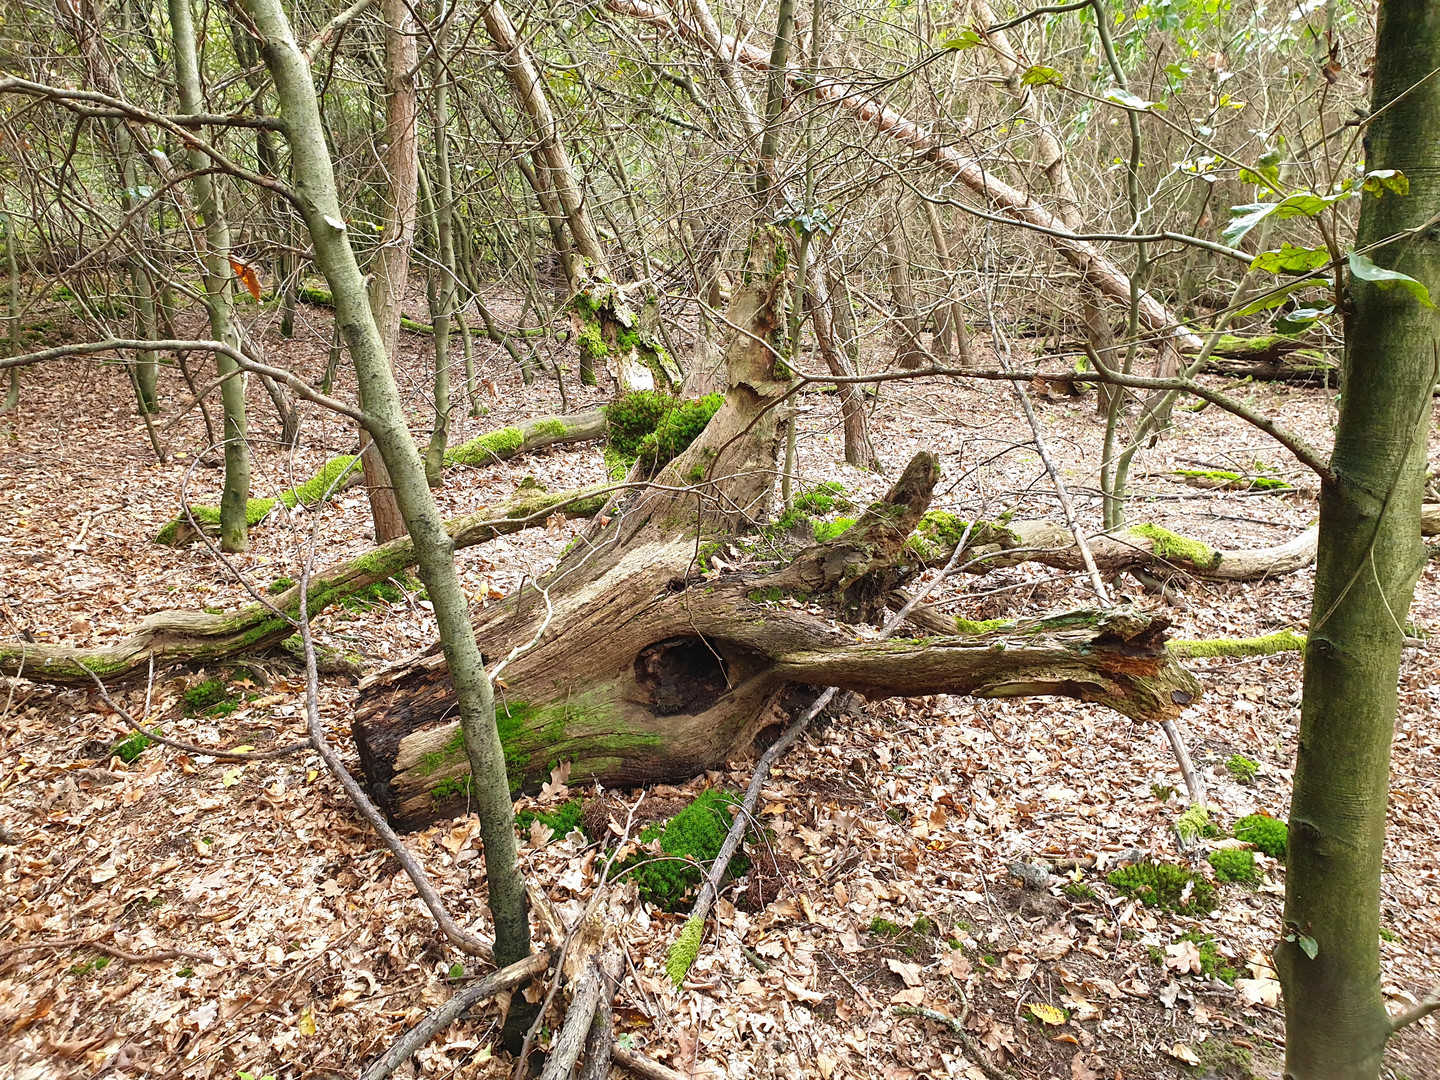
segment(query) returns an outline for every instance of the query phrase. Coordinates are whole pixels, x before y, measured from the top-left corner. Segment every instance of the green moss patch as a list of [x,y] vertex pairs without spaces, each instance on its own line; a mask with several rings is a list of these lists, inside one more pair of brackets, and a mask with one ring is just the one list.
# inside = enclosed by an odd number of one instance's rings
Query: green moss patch
[[1184,478],[1201,482],[1204,486],[1232,490],[1258,490],[1293,491],[1292,486],[1283,479],[1269,476],[1250,476],[1223,470],[1207,470],[1182,469],[1175,470],[1176,474]]
[[[638,837],[643,845],[658,841],[661,857],[642,850],[631,857],[615,871],[627,873],[636,881],[641,898],[667,911],[679,911],[691,902],[710,864],[718,855],[733,818],[735,801],[729,794],[710,789],[666,822],[648,826]],[[749,860],[738,854],[732,859],[728,871],[739,874],[748,870]]]
[[638,460],[647,473],[652,475],[688,448],[700,434],[723,403],[721,394],[711,394],[698,399],[683,399],[658,391],[635,391],[622,396],[604,408],[610,433],[606,459],[613,472],[621,468],[625,471]]
[[1271,858],[1282,860],[1286,857],[1288,846],[1288,826],[1286,821],[1261,814],[1254,814],[1240,819],[1235,824],[1232,831],[1235,838],[1251,844]]
[[1174,827],[1176,834],[1183,840],[1189,843],[1194,843],[1202,839],[1217,839],[1223,835],[1222,830],[1211,821],[1208,810],[1204,807],[1196,805],[1189,808],[1176,820]]
[[1220,849],[1210,852],[1208,859],[1217,879],[1222,882],[1249,885],[1257,885],[1262,881],[1262,877],[1256,865],[1254,853],[1248,849]]
[[853,509],[856,504],[846,495],[844,487],[840,483],[831,481],[823,483],[794,499],[793,508],[801,512],[816,515],[827,515],[837,510],[842,511]]
[[1191,565],[1199,569],[1211,569],[1218,565],[1221,556],[1205,542],[1190,539],[1151,523],[1143,523],[1129,528],[1130,535],[1150,540],[1155,555],[1167,561]]
[[519,453],[525,441],[524,433],[517,427],[507,427],[476,437],[446,452],[444,459],[446,465],[458,464],[472,466],[482,466],[513,457]]
[[1240,973],[1220,951],[1215,939],[1210,935],[1191,930],[1175,940],[1193,942],[1198,948],[1202,977],[1217,978],[1227,983],[1233,984]]
[[834,540],[849,530],[855,523],[857,519],[842,517],[830,522],[814,522],[812,529],[813,536],[817,542],[824,543]]
[[1206,640],[1173,640],[1166,645],[1173,656],[1195,658],[1231,656],[1262,656],[1294,651],[1303,653],[1306,641],[1306,636],[1287,628],[1270,634],[1252,638]]
[[1246,785],[1253,783],[1258,773],[1259,763],[1240,754],[1233,754],[1225,762],[1226,771],[1238,782]]
[[206,713],[227,702],[229,697],[224,680],[217,678],[209,678],[187,689],[183,695],[186,713],[193,716]]
[[583,817],[584,805],[581,799],[571,799],[551,812],[526,810],[516,814],[516,827],[522,834],[527,833],[532,823],[538,821],[551,829],[556,837],[565,837],[577,828],[584,832]]
[[956,616],[954,620],[957,634],[964,635],[981,635],[1002,629],[1013,624],[1012,620],[998,619],[975,621]]
[[1197,916],[1208,914],[1214,907],[1217,891],[1209,882],[1180,865],[1145,861],[1112,871],[1105,880],[1121,894],[1153,907],[1174,911],[1180,914]]
[[108,757],[117,757],[127,764],[132,763],[147,749],[153,744],[153,740],[141,732],[137,731],[112,746],[108,753]]

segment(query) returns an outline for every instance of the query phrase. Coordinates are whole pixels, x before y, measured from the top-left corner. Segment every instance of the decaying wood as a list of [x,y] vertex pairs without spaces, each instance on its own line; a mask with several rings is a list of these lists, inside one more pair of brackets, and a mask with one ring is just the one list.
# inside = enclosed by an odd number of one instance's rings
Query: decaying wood
[[[1315,558],[1317,530],[1311,527],[1283,545],[1258,549],[1220,550],[1140,523],[1115,533],[1100,533],[1088,537],[1089,546],[1100,572],[1111,575],[1135,569],[1162,576],[1178,571],[1210,580],[1249,581],[1290,573],[1309,565]],[[986,525],[983,535],[972,543],[965,570],[977,574],[1034,561],[1058,569],[1078,572],[1087,568],[1072,532],[1058,523],[1035,520]],[[935,559],[944,558],[944,550]]]
[[[856,633],[810,607],[823,602],[844,618],[879,611],[887,594],[919,568],[905,541],[929,504],[939,472],[933,454],[918,454],[885,498],[868,508],[854,527],[830,542],[808,547],[776,574],[700,573],[699,550],[706,538],[744,531],[766,514],[775,476],[777,411],[794,386],[776,351],[784,328],[786,278],[777,229],[757,231],[726,321],[742,330],[728,343],[726,400],[699,438],[647,486],[617,501],[550,578],[481,613],[474,630],[487,661],[507,658],[497,713],[513,786],[537,784],[559,760],[570,762],[572,782],[616,787],[688,778],[745,749],[759,731],[786,722],[797,688],[837,686],[873,697],[943,693],[989,696],[1059,695],[1103,703],[1133,718],[1159,721],[1176,715],[1200,694],[1199,685],[1165,652],[1165,620],[1129,609],[1080,613],[988,638],[950,634],[927,639],[856,642]],[[401,827],[411,827],[464,809],[468,798],[468,769],[442,653],[436,650],[363,681],[352,728],[373,796]]]
[[[114,644],[85,650],[61,644],[0,641],[0,674],[23,677],[38,682],[87,685],[97,676],[109,681],[132,674],[151,664],[209,663],[246,653],[259,653],[277,645],[295,632],[300,608],[299,586],[292,586],[279,595],[232,612],[162,611],[146,617],[134,630]],[[543,523],[552,512],[585,518],[597,512],[611,489],[608,485],[551,493],[541,488],[523,488],[507,501],[446,522],[457,550]],[[313,575],[307,605],[310,617],[362,589],[403,573],[415,565],[414,547],[407,536]]]

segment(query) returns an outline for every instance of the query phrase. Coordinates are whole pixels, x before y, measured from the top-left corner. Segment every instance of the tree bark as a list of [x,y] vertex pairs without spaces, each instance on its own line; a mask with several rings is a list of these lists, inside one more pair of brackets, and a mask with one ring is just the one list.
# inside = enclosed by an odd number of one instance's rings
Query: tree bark
[[295,178],[317,266],[326,278],[336,302],[336,319],[347,339],[371,433],[388,470],[414,546],[420,575],[430,595],[464,733],[463,744],[473,767],[474,807],[478,811],[495,933],[496,965],[508,966],[531,952],[525,885],[517,861],[513,809],[506,783],[504,751],[496,725],[492,687],[470,622],[469,605],[454,562],[453,547],[425,477],[421,458],[407,425],[384,337],[367,302],[363,277],[348,240],[309,65],[295,40],[279,0],[244,0],[262,38],[262,49],[280,99]]
[[[227,552],[240,552],[248,549],[248,509],[250,486],[250,468],[245,399],[246,378],[232,358],[216,354],[217,374],[226,380],[221,385],[225,470],[220,512],[220,547]],[[234,315],[234,273],[230,264],[230,232],[215,177],[206,172],[210,159],[196,147],[188,151],[190,168],[196,173],[191,182],[204,226],[205,301],[213,338],[239,348],[240,338]],[[205,111],[195,45],[195,31],[188,0],[168,0],[174,41],[178,95],[182,112],[196,114]]]
[[926,361],[925,351],[920,341],[920,321],[917,313],[910,273],[910,249],[899,212],[888,208],[882,218],[885,230],[884,244],[888,259],[888,271],[895,311],[896,324],[896,356],[901,369],[915,369],[921,367]]
[[[418,94],[415,79],[418,63],[417,26],[411,5],[404,0],[382,0],[380,7],[385,39],[386,116],[384,165],[388,180],[382,197],[388,211],[383,227],[383,240],[374,260],[370,304],[393,370],[418,210]],[[405,520],[383,456],[369,449],[370,434],[361,431],[362,459],[377,543],[386,543],[404,534]]]
[[[808,278],[811,304],[810,311],[818,349],[831,375],[851,378],[857,374],[839,338],[828,282],[824,256],[825,248],[818,254],[816,265]],[[837,389],[841,404],[845,461],[849,464],[868,469],[874,468],[878,462],[869,434],[864,391],[860,383],[839,383]]]
[[[1404,622],[1424,560],[1420,521],[1440,319],[1404,289],[1385,290],[1351,276],[1348,286],[1344,380],[1331,474],[1322,485],[1315,592],[1306,650],[1300,736],[1290,815],[1284,938],[1275,951],[1287,1019],[1286,1075],[1297,1080],[1365,1080],[1379,1076],[1390,1025],[1382,995],[1379,939],[1382,857]],[[1412,183],[1405,199],[1363,197],[1356,249],[1379,243],[1369,254],[1376,264],[1433,284],[1440,279],[1440,243],[1425,228],[1440,207],[1440,144],[1424,135],[1440,120],[1440,87],[1431,76],[1440,63],[1440,9],[1422,0],[1388,0],[1380,5],[1366,169],[1401,169]]]

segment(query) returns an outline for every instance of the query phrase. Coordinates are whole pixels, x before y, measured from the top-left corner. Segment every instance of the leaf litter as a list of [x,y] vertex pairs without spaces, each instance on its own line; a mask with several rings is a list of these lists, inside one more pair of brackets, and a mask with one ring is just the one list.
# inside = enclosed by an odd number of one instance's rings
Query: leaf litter
[[[937,696],[847,703],[780,762],[764,789],[752,868],[717,904],[698,960],[678,990],[665,975],[666,954],[684,922],[613,886],[608,916],[621,928],[632,969],[615,1007],[616,1030],[624,1041],[691,1077],[990,1077],[1278,1077],[1284,1042],[1272,959],[1283,896],[1283,864],[1258,854],[1259,887],[1223,886],[1214,912],[1182,917],[1123,898],[1104,879],[1116,865],[1155,857],[1212,877],[1201,851],[1183,851],[1173,825],[1183,808],[1178,772],[1159,733],[1071,700],[980,701]],[[311,753],[237,765],[152,744],[127,763],[110,752],[130,732],[96,694],[20,681],[2,687],[0,919],[0,1068],[20,1079],[82,1074],[196,1077],[348,1075],[481,970],[439,937],[405,876]],[[121,369],[100,365],[30,381],[0,443],[0,621],[6,634],[97,646],[159,608],[234,608],[248,597],[200,546],[169,550],[148,541],[175,514],[182,485],[195,503],[218,502],[220,471],[194,464],[208,454],[198,414],[176,424],[174,461],[154,463]],[[1402,669],[1383,888],[1383,989],[1397,1011],[1440,980],[1440,823],[1432,809],[1437,776],[1437,657],[1425,636],[1440,615],[1440,577],[1430,561],[1421,577]],[[918,449],[940,449],[946,471],[935,505],[963,516],[1057,516],[1057,506],[1008,392],[930,380],[881,391],[872,430],[892,470]],[[1299,714],[1298,656],[1187,660],[1207,689],[1183,723],[1219,824],[1257,812],[1285,817]],[[1303,487],[1307,477],[1261,436],[1209,410],[1177,413],[1177,430],[1137,461],[1134,514],[1221,547],[1268,546],[1288,539],[1314,519],[1313,497],[1188,489],[1173,469],[1263,464]],[[303,738],[303,674],[274,657],[201,671],[170,670],[111,692],[133,714],[196,746],[268,748]],[[1311,573],[1253,584],[1189,583],[1172,612],[1176,637],[1252,636],[1306,624]],[[296,574],[312,526],[328,562],[368,550],[371,524],[362,490],[255,528],[250,551],[231,560],[259,586]],[[434,635],[426,604],[411,585],[398,602],[328,612],[315,621],[317,641],[372,666],[406,657]],[[931,599],[967,619],[1019,616],[1090,603],[1085,583],[1029,564],[945,585]],[[448,515],[505,499],[528,474],[557,489],[604,478],[600,449],[580,444],[451,474],[437,496]],[[489,933],[478,824],[468,815],[407,837],[462,925]],[[596,849],[581,831],[562,836],[538,820],[522,834],[523,869],[572,923],[600,885]],[[460,553],[463,581],[480,605],[551,567],[576,527],[558,522]],[[453,1025],[414,1059],[421,1076],[500,1077],[512,1068],[498,1044],[498,1011],[490,1006]],[[1040,404],[1040,416],[1088,523],[1098,528],[1093,469],[1102,430],[1083,401]],[[544,379],[527,389],[482,341],[483,417],[455,416],[454,442],[561,405]],[[256,438],[256,496],[294,484],[354,442],[337,420],[310,412],[295,453]],[[881,494],[886,479],[844,466],[834,401],[817,394],[798,443],[804,484],[837,481],[861,500]],[[622,825],[639,792],[594,793],[559,772],[521,811],[585,797],[588,832]],[[1329,439],[1322,391],[1257,385],[1256,403],[1322,446]],[[318,378],[328,343],[328,323],[311,310],[295,341],[266,343],[272,360]],[[1440,1062],[1434,1017],[1398,1038],[1386,1057],[1389,1075],[1429,1076]],[[319,704],[331,740],[352,760],[350,679],[326,677]],[[653,788],[643,800],[673,810],[704,787],[744,788],[747,761],[681,785]],[[424,426],[425,342],[404,334],[400,375]],[[189,715],[183,693],[209,676],[223,679],[233,711]],[[252,386],[252,431],[276,425]],[[602,391],[568,387],[572,409],[604,401]],[[1244,784],[1224,764],[1238,753],[1258,766]],[[171,370],[168,401],[189,400]]]

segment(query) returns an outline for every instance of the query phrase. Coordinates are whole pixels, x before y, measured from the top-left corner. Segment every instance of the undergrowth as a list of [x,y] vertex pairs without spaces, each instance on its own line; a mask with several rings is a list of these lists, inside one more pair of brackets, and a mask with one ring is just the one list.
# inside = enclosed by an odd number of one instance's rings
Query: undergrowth
[[1120,868],[1107,875],[1108,883],[1122,894],[1151,906],[1186,915],[1205,915],[1213,909],[1217,895],[1215,886],[1180,865],[1147,861]]
[[[736,800],[728,794],[714,789],[701,794],[688,806],[667,821],[649,826],[640,833],[639,840],[644,846],[658,841],[660,856],[641,850],[617,868],[616,873],[625,872],[635,880],[641,898],[666,911],[679,911],[692,900],[711,862],[717,857],[731,823]],[[745,873],[750,861],[737,853],[727,869],[736,874]]]

